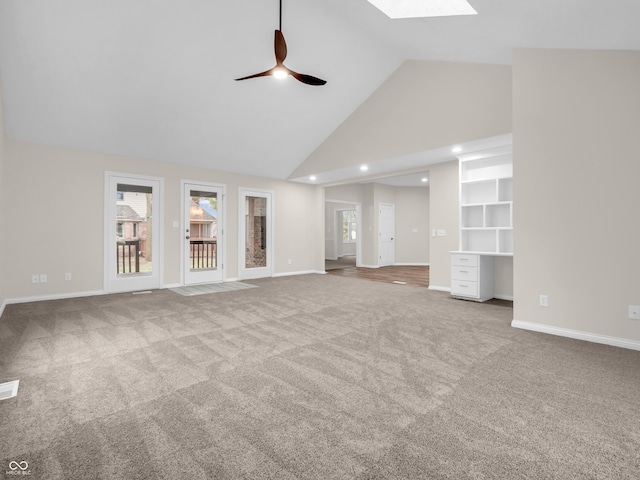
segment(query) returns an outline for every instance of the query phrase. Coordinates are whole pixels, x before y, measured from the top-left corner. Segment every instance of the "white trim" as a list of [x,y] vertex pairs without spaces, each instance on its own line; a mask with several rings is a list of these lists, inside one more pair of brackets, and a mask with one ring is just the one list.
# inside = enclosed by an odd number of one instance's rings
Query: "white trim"
[[[275,256],[275,236],[274,232],[275,228],[275,190],[258,189],[247,187],[239,187],[238,190],[238,260],[238,276],[244,280],[248,280],[256,278],[266,278],[274,276]],[[254,276],[249,271],[258,269],[246,269],[245,264],[246,260],[245,255],[245,238],[246,233],[244,203],[245,196],[254,196],[267,198],[267,267],[264,268],[269,274]],[[249,276],[243,276],[242,273],[249,273]]]
[[[182,179],[180,186],[180,217],[179,221],[180,239],[180,284],[177,286],[185,286],[185,271],[186,267],[185,262],[185,223],[185,212],[186,208],[185,201],[185,185],[192,185],[221,190],[221,198],[218,205],[223,207],[217,211],[220,211],[218,227],[218,239],[222,240],[217,242],[218,255],[221,265],[221,282],[229,281],[226,277],[227,256],[226,239],[227,236],[226,223],[227,204],[226,199],[226,184],[213,183],[200,181],[195,181]],[[175,287],[165,287],[163,288],[177,288]]]
[[395,263],[394,266],[430,266],[430,264],[428,263],[421,263],[417,262],[419,263]]
[[326,274],[326,272],[324,271],[312,270],[307,270],[305,271],[287,272],[279,273],[275,273],[274,272],[273,277],[281,277],[294,276],[312,274]]
[[1,318],[6,307],[7,304],[8,306],[8,302],[9,301],[5,300],[0,305],[0,318]]
[[516,320],[514,319],[511,324],[511,327],[532,331],[570,338],[580,340],[612,346],[640,351],[640,341],[631,340],[597,334],[558,327],[551,326],[529,322]]
[[96,290],[94,291],[88,291],[64,293],[30,297],[22,297],[9,299],[5,300],[4,305],[36,302],[54,300],[68,299],[85,297],[106,295],[109,293],[104,290]]
[[[103,289],[109,293],[124,293],[130,291],[164,288],[164,239],[165,235],[164,226],[164,217],[165,213],[164,202],[164,177],[160,177],[109,171],[105,171],[104,196],[104,208],[103,212],[104,220],[103,281]],[[136,286],[126,289],[110,289],[112,280],[111,273],[111,254],[107,253],[113,247],[111,231],[112,231],[111,216],[113,207],[110,188],[113,177],[124,180],[137,180],[147,182],[158,182],[157,199],[154,195],[153,228],[157,228],[157,239],[156,252],[157,258],[154,262],[152,276],[141,276],[137,278],[150,278],[157,279],[157,286]]]
[[446,292],[451,292],[451,287],[446,287],[433,285],[429,285],[428,289],[430,290]]
[[[325,207],[327,203],[335,203],[351,205],[355,205],[356,215],[356,267],[361,267],[362,256],[361,251],[362,253],[362,206],[361,202],[345,201],[342,200],[328,199],[325,198]],[[337,232],[334,236],[334,239],[337,235]],[[325,235],[326,238],[326,232]]]
[[514,300],[513,296],[505,295],[494,295],[495,300],[496,299],[510,301],[514,301]]
[[369,268],[376,269],[381,267],[378,265],[357,265],[358,267],[365,268]]

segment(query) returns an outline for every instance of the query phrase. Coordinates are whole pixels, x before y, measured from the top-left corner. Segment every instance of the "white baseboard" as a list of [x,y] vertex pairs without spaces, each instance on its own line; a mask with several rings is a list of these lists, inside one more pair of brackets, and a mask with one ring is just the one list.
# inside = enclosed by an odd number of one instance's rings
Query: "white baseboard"
[[288,272],[280,273],[275,273],[271,276],[276,277],[297,276],[297,275],[318,274],[323,274],[327,273],[325,271],[315,270],[307,270],[305,271]]
[[165,289],[178,288],[183,286],[185,286],[179,283],[173,283],[171,284],[164,284],[161,289]]
[[360,264],[362,265],[358,265],[358,267],[365,268],[369,268],[376,269],[381,267],[378,265],[370,265]]
[[495,295],[494,298],[502,300],[511,301],[513,301],[513,296],[503,295]]
[[430,266],[430,264],[428,263],[394,263],[394,266]]
[[0,318],[1,318],[5,308],[8,303],[5,299],[0,306]]
[[602,335],[586,332],[539,324],[530,322],[520,321],[514,319],[511,324],[512,327],[527,330],[559,336],[617,347],[635,350],[640,350],[640,341],[637,341]]
[[73,292],[57,294],[29,297],[24,297],[9,299],[5,300],[4,305],[13,304],[17,304],[35,302],[44,301],[65,299],[85,297],[94,296],[105,295],[109,292],[102,290],[97,290],[95,291],[91,291]]
[[438,286],[434,285],[431,285],[427,288],[430,290],[446,292],[451,292],[451,288],[449,287]]

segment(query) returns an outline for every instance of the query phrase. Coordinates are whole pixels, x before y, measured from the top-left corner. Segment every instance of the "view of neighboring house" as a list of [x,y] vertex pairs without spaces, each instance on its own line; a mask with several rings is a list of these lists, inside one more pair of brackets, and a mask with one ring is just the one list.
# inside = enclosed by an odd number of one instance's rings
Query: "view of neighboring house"
[[[152,260],[148,258],[147,241],[147,236],[149,220],[147,216],[147,193],[119,191],[117,197],[116,235],[118,246],[118,273],[136,273],[141,271],[140,265],[145,265],[147,260]],[[135,260],[132,264],[131,258]]]

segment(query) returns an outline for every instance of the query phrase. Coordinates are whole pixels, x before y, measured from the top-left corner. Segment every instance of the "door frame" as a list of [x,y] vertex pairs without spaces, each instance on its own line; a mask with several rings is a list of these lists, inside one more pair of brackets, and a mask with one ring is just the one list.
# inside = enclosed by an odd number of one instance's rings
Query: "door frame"
[[[326,209],[327,203],[339,203],[345,205],[352,205],[354,210],[356,211],[356,267],[362,266],[362,203],[358,202],[353,202],[345,200],[335,200],[325,199],[324,203]],[[340,240],[340,233],[342,230],[338,231],[335,227],[338,223],[338,219],[334,216],[334,224],[333,240],[334,250],[337,256],[338,248],[338,243]],[[334,210],[336,217],[339,210]]]
[[[104,262],[103,273],[104,291],[110,293],[127,292],[163,288],[164,282],[164,178],[152,176],[109,171],[105,171],[104,202],[104,245],[103,256]],[[117,206],[116,190],[112,190],[113,182],[117,183],[144,184],[150,184],[151,188],[157,187],[157,195],[154,190],[153,207],[153,221],[152,226],[154,246],[154,257],[152,274],[118,278],[114,267],[116,259],[113,255],[113,247],[115,243],[115,220],[117,216]]]
[[[356,211],[356,266],[361,267],[362,247],[362,219],[361,210],[362,212],[361,202],[357,202],[329,199],[325,199],[325,209],[327,203],[335,203],[348,205],[352,205]],[[337,251],[338,231],[334,231],[334,251]],[[333,221],[337,223],[335,216]]]
[[[386,266],[391,266],[395,264],[395,204],[383,202],[379,202],[378,231],[378,263],[377,261],[379,267]],[[391,219],[392,217],[391,229],[392,233],[391,240],[393,243],[392,254],[391,259],[391,263],[381,263],[382,257],[381,253],[382,235],[381,221],[382,215],[382,206],[391,207]]]
[[[274,224],[274,208],[275,192],[271,190],[267,190],[244,187],[239,187],[238,192],[238,278],[242,280],[247,279],[271,277],[274,275],[274,253],[275,249],[273,228]],[[245,217],[246,213],[244,210],[245,200],[247,196],[262,197],[267,198],[267,223],[266,228],[267,250],[266,255],[267,267],[248,269],[246,268],[245,243],[246,232]]]
[[221,274],[221,279],[215,282],[223,282],[226,280],[226,217],[226,184],[221,184],[208,182],[187,180],[182,179],[180,191],[181,192],[180,209],[180,224],[178,228],[180,229],[180,269],[181,275],[180,280],[180,284],[184,286],[190,284],[186,283],[186,273],[187,265],[185,261],[186,237],[185,238],[186,218],[186,207],[185,203],[186,193],[185,189],[187,185],[221,190],[221,198],[220,200],[222,209],[218,209],[220,218],[218,224],[218,241],[216,246],[220,263]]

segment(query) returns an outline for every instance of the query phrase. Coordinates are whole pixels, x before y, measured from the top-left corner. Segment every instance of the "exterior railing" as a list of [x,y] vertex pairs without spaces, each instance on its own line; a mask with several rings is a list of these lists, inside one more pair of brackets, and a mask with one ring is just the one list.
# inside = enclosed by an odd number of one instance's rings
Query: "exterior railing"
[[117,274],[126,273],[136,273],[140,272],[140,240],[130,240],[126,241],[117,241]]
[[192,269],[199,269],[216,268],[217,250],[217,240],[190,240],[190,260]]

